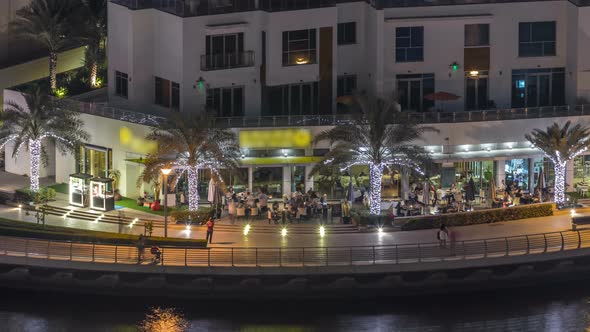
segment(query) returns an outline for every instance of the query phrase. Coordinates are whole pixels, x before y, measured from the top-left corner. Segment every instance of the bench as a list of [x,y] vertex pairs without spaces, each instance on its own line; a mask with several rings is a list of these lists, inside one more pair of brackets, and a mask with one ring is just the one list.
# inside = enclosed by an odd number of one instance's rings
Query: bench
[[576,230],[578,225],[583,225],[590,224],[590,216],[579,216],[575,217],[572,217],[572,222],[571,220],[572,226],[572,231],[574,231]]

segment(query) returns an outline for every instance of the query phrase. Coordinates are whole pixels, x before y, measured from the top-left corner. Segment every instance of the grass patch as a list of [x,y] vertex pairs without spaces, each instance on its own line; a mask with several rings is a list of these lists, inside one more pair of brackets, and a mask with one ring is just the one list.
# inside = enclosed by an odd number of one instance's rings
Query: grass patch
[[65,183],[60,183],[62,184],[55,184],[48,187],[51,188],[55,190],[56,192],[64,194],[69,194],[69,185]]
[[[49,240],[68,241],[98,243],[107,244],[135,245],[138,239],[138,235],[101,232],[55,226],[36,224],[3,218],[0,218],[0,234],[7,236],[22,237]],[[175,238],[151,237],[147,238],[146,245],[158,245],[162,246],[167,245],[193,247],[198,247],[203,248],[207,246],[206,240],[200,239],[195,240]]]

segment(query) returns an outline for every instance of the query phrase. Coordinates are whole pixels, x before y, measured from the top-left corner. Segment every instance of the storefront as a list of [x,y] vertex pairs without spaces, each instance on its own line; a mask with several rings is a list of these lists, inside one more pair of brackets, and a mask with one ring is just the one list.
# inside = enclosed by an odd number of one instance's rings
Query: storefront
[[81,146],[77,154],[76,173],[88,174],[94,177],[108,177],[109,170],[112,170],[112,149],[88,144],[83,145],[85,146]]

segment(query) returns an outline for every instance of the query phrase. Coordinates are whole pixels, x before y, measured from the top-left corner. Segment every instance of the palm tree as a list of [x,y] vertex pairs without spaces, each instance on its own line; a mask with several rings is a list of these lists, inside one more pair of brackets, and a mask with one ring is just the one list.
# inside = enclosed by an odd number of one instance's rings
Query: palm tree
[[104,62],[106,53],[107,23],[107,0],[82,0],[84,7],[84,17],[87,23],[84,24],[83,39],[87,42],[85,58],[86,56],[86,66],[88,67],[90,74],[90,83],[91,87],[98,87],[99,84],[97,80],[98,74],[99,64]]
[[3,122],[0,132],[0,149],[9,142],[14,142],[13,158],[17,157],[23,146],[30,152],[30,189],[36,192],[39,188],[39,175],[41,162],[47,160],[47,156],[42,144],[45,140],[52,140],[63,154],[70,152],[75,152],[82,142],[89,139],[89,135],[83,128],[83,123],[73,106],[60,100],[56,100],[42,93],[40,87],[36,87],[25,95],[26,107],[14,101],[9,101],[0,117]]
[[565,203],[565,185],[566,163],[587,150],[590,145],[590,141],[589,136],[590,132],[590,128],[584,127],[579,124],[572,126],[569,120],[561,127],[555,122],[544,131],[539,129],[535,129],[529,134],[525,134],[525,138],[535,147],[543,152],[547,158],[553,162],[555,175],[554,190],[555,203],[560,206]]
[[12,28],[18,37],[38,42],[46,48],[49,54],[49,74],[51,91],[55,92],[57,88],[57,81],[56,74],[58,53],[63,50],[68,45],[71,40],[73,30],[71,26],[71,19],[77,17],[77,13],[80,8],[78,0],[34,0],[29,4],[17,12],[17,17],[12,24]]
[[169,120],[153,130],[147,137],[148,140],[156,142],[158,146],[157,150],[147,156],[144,170],[140,176],[146,183],[154,178],[154,174],[159,174],[162,167],[170,167],[176,170],[176,175],[171,175],[177,184],[179,175],[186,174],[188,178],[188,188],[189,210],[194,211],[198,210],[198,173],[200,169],[210,169],[213,176],[221,179],[218,169],[222,167],[232,169],[239,167],[239,148],[235,134],[228,130],[220,129],[212,127],[212,118],[208,112],[201,112],[196,115],[186,116],[175,114]]
[[431,159],[423,148],[412,144],[421,138],[424,132],[436,130],[430,127],[420,126],[402,119],[393,100],[386,100],[364,96],[356,96],[356,101],[362,112],[360,117],[347,123],[338,125],[328,130],[322,132],[314,138],[314,144],[324,140],[331,141],[332,149],[325,155],[323,163],[319,163],[312,169],[312,174],[318,173],[323,168],[329,165],[339,166],[343,171],[353,165],[368,165],[370,169],[370,214],[380,214],[381,208],[381,184],[384,167],[396,165],[412,169],[423,175],[422,166],[428,164]]

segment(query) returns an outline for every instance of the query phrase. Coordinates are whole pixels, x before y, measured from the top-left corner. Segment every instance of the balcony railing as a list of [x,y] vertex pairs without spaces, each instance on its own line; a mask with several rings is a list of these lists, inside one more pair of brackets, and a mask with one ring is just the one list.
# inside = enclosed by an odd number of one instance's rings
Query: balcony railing
[[111,0],[111,2],[124,6],[125,6],[131,9],[140,9],[153,8],[153,3],[152,5],[153,0]]
[[[425,243],[369,246],[323,247],[247,248],[240,247],[228,248],[214,247],[205,249],[167,246],[161,247],[161,266],[206,267],[257,267],[262,268],[285,267],[359,266],[382,265],[392,265],[489,259],[508,257],[537,256],[566,251],[574,251],[590,247],[590,229],[568,231],[451,242],[442,248],[438,242]],[[118,264],[137,264],[139,260],[137,246],[45,240],[0,236],[0,256],[12,256],[48,260]],[[143,259],[149,260],[149,255]]]
[[227,69],[234,68],[245,67],[249,67],[254,66],[254,51],[245,51],[241,52],[220,54],[209,54],[201,56],[201,70],[206,71]]
[[269,11],[269,12],[294,10],[307,9],[327,7],[331,7],[336,5],[337,0],[260,0],[259,6],[261,10]]
[[[590,116],[590,105],[560,106],[553,106],[533,108],[505,109],[499,109],[475,111],[441,112],[402,112],[400,116],[419,124],[452,123],[509,120],[544,118],[568,116]],[[359,117],[353,113],[346,115],[313,115],[241,117],[217,117],[214,124],[216,127],[227,128],[270,127],[305,126],[330,126],[347,123]],[[80,102],[79,112],[150,126],[156,126],[167,119],[163,117],[111,107],[109,105]]]

